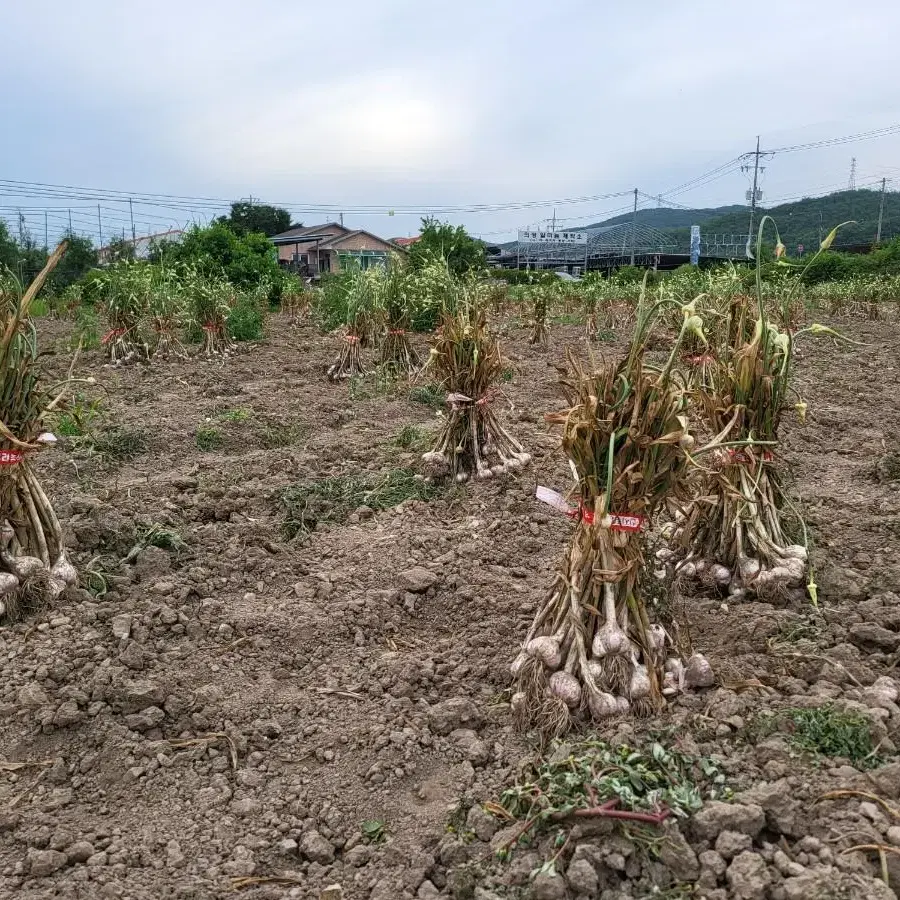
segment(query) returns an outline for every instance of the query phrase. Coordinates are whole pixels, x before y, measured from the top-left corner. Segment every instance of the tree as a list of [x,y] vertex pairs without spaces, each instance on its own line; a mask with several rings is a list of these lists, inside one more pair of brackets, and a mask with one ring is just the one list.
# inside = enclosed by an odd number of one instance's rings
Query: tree
[[422,224],[419,240],[409,247],[409,262],[415,268],[420,268],[436,254],[444,257],[452,274],[459,275],[475,269],[483,268],[485,264],[485,254],[483,242],[473,238],[466,232],[463,226],[453,226],[447,222],[439,222],[435,217],[422,218]]
[[89,271],[98,265],[98,254],[90,238],[67,231],[63,238],[68,241],[67,251],[53,272],[50,280],[55,291],[61,290],[80,279]]
[[220,220],[207,227],[196,226],[185,233],[181,242],[164,242],[153,246],[151,250],[151,260],[174,264],[184,263],[196,265],[207,271],[221,273],[236,287],[244,289],[254,288],[266,281],[270,286],[270,300],[279,300],[286,273],[278,265],[275,248],[263,234],[256,232],[238,234],[225,222]]
[[286,209],[264,204],[255,204],[241,201],[232,203],[230,215],[226,217],[220,217],[217,221],[227,225],[237,234],[242,235],[256,232],[271,236],[287,230],[292,227],[290,214]]

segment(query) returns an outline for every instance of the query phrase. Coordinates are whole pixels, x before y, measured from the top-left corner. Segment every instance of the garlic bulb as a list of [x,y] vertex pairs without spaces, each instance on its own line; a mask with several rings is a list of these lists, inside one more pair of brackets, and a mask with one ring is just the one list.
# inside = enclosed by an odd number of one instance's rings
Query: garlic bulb
[[663,696],[668,697],[674,697],[679,691],[679,686],[676,676],[671,672],[666,672],[664,676],[662,691]]
[[510,668],[511,675],[515,678],[519,675],[524,665],[528,658],[528,655],[524,652],[520,652],[511,665]]
[[50,571],[51,577],[56,578],[62,581],[67,585],[72,585],[76,583],[78,575],[75,569],[68,559],[64,551],[62,551]]
[[596,719],[603,719],[615,715],[617,711],[616,699],[613,695],[602,692],[600,693],[590,693],[588,697],[588,706],[592,716]]
[[718,585],[723,587],[728,585],[730,583],[732,575],[731,571],[725,566],[717,563],[710,565],[710,574],[714,582]]
[[623,696],[618,696],[613,699],[615,699],[616,713],[620,715],[628,714],[631,708],[630,700]]
[[806,561],[808,558],[808,553],[806,548],[801,545],[789,545],[781,549],[781,555],[787,558],[791,558]]
[[629,687],[629,696],[633,699],[639,699],[648,696],[650,692],[650,680],[646,666],[638,664],[633,672]]
[[43,563],[39,558],[28,556],[14,556],[7,553],[2,553],[2,562],[21,580],[26,579],[42,571],[47,571]]
[[575,676],[563,671],[556,671],[551,677],[549,683],[549,690],[552,695],[562,700],[568,707],[573,708],[578,707],[581,701],[582,690],[579,681]]
[[533,639],[527,644],[525,650],[528,655],[541,659],[545,666],[552,670],[558,669],[561,664],[562,660],[558,641],[551,637],[547,636],[542,636]]
[[593,655],[599,658],[624,652],[629,646],[628,637],[614,618],[602,626],[595,635],[592,644]]
[[19,579],[11,573],[5,572],[0,572],[0,597],[6,596],[16,590],[19,585]]
[[676,567],[676,574],[688,578],[693,577],[697,571],[695,562],[691,560],[687,560]]
[[738,568],[740,576],[744,583],[751,581],[759,575],[761,567],[759,560],[744,556],[739,558],[738,563]]
[[524,692],[517,692],[512,695],[511,702],[511,708],[514,714],[524,713],[527,705],[526,700],[526,696]]
[[594,684],[599,687],[604,683],[605,673],[603,665],[599,660],[592,659],[587,662],[587,674],[589,678],[593,680]]
[[664,649],[666,642],[669,638],[668,634],[663,626],[657,623],[649,625],[648,636],[650,645],[655,651],[660,652]]
[[695,653],[690,658],[685,666],[684,677],[685,686],[691,688],[704,688],[711,687],[715,682],[715,678],[711,667],[709,663],[703,655],[699,653]]

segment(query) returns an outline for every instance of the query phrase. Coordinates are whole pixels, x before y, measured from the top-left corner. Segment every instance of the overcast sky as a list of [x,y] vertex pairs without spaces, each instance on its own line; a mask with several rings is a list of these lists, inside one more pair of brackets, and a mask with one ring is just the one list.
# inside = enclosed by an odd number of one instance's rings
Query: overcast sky
[[[444,215],[498,241],[514,229],[553,215],[554,201],[640,189],[650,195],[670,190],[752,149],[759,133],[764,148],[803,143],[900,124],[896,47],[900,29],[900,5],[893,0],[848,4],[842,0],[796,0],[759,6],[698,0],[607,2],[599,0],[364,0],[319,4],[237,0],[157,0],[153,3],[94,0],[4,0],[0,84],[0,179],[236,200],[250,196],[288,206],[307,224],[335,217],[315,205],[346,209],[345,223],[387,236],[416,233],[418,215],[360,214],[361,208],[394,209],[549,201],[537,207]],[[900,134],[873,140],[768,159],[762,185],[769,201],[846,187],[852,155],[857,157],[860,186],[892,174],[900,185]],[[15,206],[48,207],[51,239],[73,208],[75,229],[97,234],[96,205],[87,200],[22,196],[0,185],[0,213],[15,219]],[[737,171],[670,199],[695,207],[741,202],[749,183]],[[558,218],[587,225],[631,205],[629,196],[555,205]],[[137,204],[137,233],[183,222],[190,212]],[[102,203],[106,233],[128,223],[127,204]],[[43,210],[31,209],[28,224],[43,237]],[[212,213],[208,205],[196,203],[194,216]]]

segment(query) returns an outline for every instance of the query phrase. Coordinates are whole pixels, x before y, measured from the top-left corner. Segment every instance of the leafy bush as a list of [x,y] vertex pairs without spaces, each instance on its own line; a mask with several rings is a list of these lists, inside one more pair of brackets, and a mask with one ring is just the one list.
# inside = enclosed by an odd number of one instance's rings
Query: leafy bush
[[240,293],[230,311],[227,318],[227,327],[229,336],[236,341],[255,341],[262,340],[264,316],[259,300],[250,293]]

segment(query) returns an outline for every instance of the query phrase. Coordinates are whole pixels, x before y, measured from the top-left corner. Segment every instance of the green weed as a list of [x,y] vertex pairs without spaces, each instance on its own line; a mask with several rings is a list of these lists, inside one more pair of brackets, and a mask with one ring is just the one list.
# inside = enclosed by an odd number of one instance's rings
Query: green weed
[[830,704],[807,709],[792,708],[759,716],[753,724],[752,731],[757,739],[779,732],[784,732],[790,745],[815,757],[836,758],[845,758],[857,767],[870,768],[880,765],[883,761],[877,752],[878,748],[873,745],[870,723],[864,714],[841,710]]
[[[538,833],[559,826],[558,822],[577,810],[595,807],[609,801],[616,801],[618,810],[654,813],[667,806],[675,816],[684,817],[700,808],[705,800],[720,797],[726,793],[724,776],[710,760],[687,756],[656,741],[644,748],[612,747],[597,739],[588,739],[575,745],[556,742],[550,747],[548,756],[532,766],[516,785],[504,791],[497,804],[487,804],[505,818],[521,821],[524,827],[518,840],[529,840]],[[499,855],[503,858],[513,847],[502,848]]]
[[135,458],[148,450],[149,444],[146,433],[141,429],[117,425],[104,429],[90,428],[87,432],[71,436],[73,449],[86,451],[90,454],[121,462]]
[[435,409],[441,409],[445,406],[446,398],[446,391],[436,384],[428,384],[412,387],[409,393],[409,399],[413,401]]
[[97,399],[90,400],[82,393],[78,391],[65,410],[57,414],[54,426],[55,431],[62,437],[79,437],[88,434],[101,412],[101,402]]
[[360,827],[364,838],[369,844],[379,844],[384,842],[386,838],[386,823],[381,820],[367,820],[362,822]]
[[394,443],[398,446],[406,450],[414,451],[423,451],[428,448],[431,438],[430,434],[424,429],[418,426],[412,425],[406,425],[399,431],[394,439]]
[[255,434],[260,446],[265,449],[277,449],[294,445],[306,432],[305,426],[295,423],[268,423],[256,428]]
[[195,438],[197,446],[201,451],[208,452],[221,449],[223,442],[223,436],[221,431],[217,428],[210,426],[201,426],[197,428]]
[[131,549],[122,562],[127,563],[133,560],[147,547],[152,546],[167,550],[178,556],[186,549],[187,545],[179,532],[158,524],[153,524],[136,529],[134,543]]
[[297,484],[284,491],[281,496],[281,504],[287,514],[284,527],[286,535],[290,538],[311,533],[320,522],[343,522],[351,512],[362,506],[378,511],[390,508],[410,499],[429,500],[441,493],[438,488],[426,482],[410,470],[394,469],[383,475],[350,475],[334,476],[311,482]]
[[229,423],[243,423],[247,421],[252,417],[253,413],[251,409],[244,407],[232,408],[219,413],[216,417],[218,421]]
[[75,325],[71,340],[72,349],[80,348],[87,351],[99,349],[101,345],[99,318],[93,308],[87,305],[80,305],[75,316]]
[[227,316],[227,328],[229,336],[235,341],[257,341],[263,339],[263,331],[264,313],[255,296],[241,293]]

